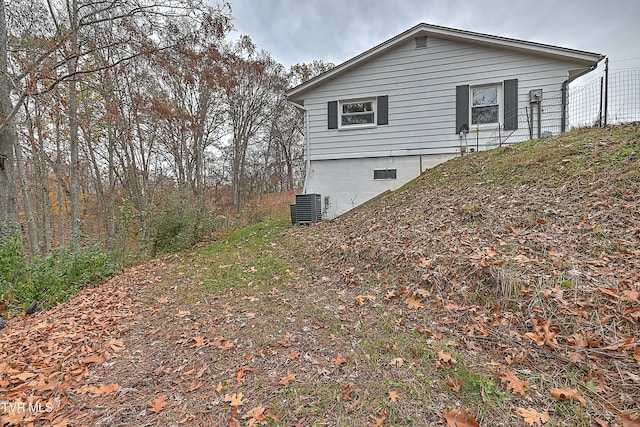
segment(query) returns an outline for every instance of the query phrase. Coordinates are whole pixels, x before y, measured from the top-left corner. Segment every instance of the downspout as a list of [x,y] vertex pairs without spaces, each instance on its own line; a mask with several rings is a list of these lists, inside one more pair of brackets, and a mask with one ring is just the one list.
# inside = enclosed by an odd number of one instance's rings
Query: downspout
[[592,71],[596,69],[599,63],[603,59],[605,59],[608,65],[608,57],[602,57],[599,61],[592,65],[587,69],[580,73],[574,76],[569,78],[562,83],[561,91],[562,95],[562,103],[561,107],[562,111],[561,122],[561,133],[566,132],[567,118],[567,106],[568,98],[567,100],[568,90],[568,85],[572,82],[578,78],[583,76]]
[[308,117],[308,110],[301,104],[288,100],[293,106],[303,111],[304,113],[304,128],[305,150],[305,176],[303,186],[303,193],[307,193],[307,187],[308,179],[310,172],[310,131],[309,133],[310,127]]

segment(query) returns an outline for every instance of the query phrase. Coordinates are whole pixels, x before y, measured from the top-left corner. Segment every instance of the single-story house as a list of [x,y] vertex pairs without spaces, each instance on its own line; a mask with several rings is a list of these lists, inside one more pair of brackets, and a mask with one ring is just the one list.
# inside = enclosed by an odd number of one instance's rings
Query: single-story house
[[571,81],[596,68],[604,55],[584,51],[421,23],[318,76],[286,91],[288,100],[305,112],[306,175],[304,193],[321,194],[322,218],[333,218],[388,190],[395,190],[428,169],[453,157],[564,131],[567,125],[567,87]]

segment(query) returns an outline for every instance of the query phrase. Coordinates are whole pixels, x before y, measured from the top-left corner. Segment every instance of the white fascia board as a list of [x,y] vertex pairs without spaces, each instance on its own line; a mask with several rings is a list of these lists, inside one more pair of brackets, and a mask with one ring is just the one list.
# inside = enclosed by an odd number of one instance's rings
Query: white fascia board
[[422,23],[346,61],[330,70],[286,91],[285,95],[291,100],[304,101],[300,95],[347,70],[380,54],[413,37],[425,35],[464,42],[508,49],[535,55],[554,57],[583,66],[588,69],[606,57],[601,54],[533,42],[444,27]]

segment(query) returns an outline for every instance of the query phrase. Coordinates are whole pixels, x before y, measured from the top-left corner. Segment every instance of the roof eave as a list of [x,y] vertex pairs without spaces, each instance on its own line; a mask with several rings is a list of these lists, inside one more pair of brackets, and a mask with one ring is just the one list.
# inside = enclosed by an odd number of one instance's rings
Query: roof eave
[[356,65],[364,62],[380,54],[413,37],[420,35],[435,36],[448,39],[468,42],[491,46],[500,46],[512,50],[520,51],[544,56],[557,58],[589,68],[606,57],[601,54],[527,41],[444,27],[421,23],[398,35],[342,63],[330,70],[286,91],[284,95],[293,100],[302,100],[301,95],[326,81],[331,79]]

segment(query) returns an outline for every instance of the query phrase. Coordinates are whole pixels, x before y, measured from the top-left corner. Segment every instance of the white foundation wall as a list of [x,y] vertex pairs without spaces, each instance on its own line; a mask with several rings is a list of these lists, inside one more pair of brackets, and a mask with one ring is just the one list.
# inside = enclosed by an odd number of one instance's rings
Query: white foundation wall
[[[316,193],[321,195],[323,219],[332,219],[354,208],[388,190],[396,190],[406,183],[419,176],[421,172],[456,156],[451,154],[441,155],[410,156],[329,160],[322,160],[312,161],[308,173],[305,193]],[[386,169],[396,169],[396,179],[374,179],[374,170],[383,170]]]

